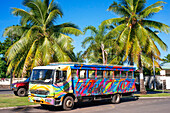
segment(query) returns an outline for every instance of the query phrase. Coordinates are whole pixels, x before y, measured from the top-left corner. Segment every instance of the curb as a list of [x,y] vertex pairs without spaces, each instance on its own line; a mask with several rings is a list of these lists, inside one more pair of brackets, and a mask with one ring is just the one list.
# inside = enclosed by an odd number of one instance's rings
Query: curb
[[4,107],[0,108],[0,110],[11,109],[12,109],[21,108],[19,109],[23,108],[28,107],[26,108],[33,107],[37,107],[41,105],[25,105],[27,106],[22,106],[10,107]]
[[134,98],[143,99],[170,99],[170,97],[136,97]]

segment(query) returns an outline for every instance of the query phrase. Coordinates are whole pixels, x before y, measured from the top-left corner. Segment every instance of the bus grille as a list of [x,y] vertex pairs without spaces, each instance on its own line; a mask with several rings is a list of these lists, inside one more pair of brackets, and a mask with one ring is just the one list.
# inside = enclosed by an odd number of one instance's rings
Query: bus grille
[[39,90],[30,90],[31,93],[34,94],[47,95],[48,95],[49,91]]

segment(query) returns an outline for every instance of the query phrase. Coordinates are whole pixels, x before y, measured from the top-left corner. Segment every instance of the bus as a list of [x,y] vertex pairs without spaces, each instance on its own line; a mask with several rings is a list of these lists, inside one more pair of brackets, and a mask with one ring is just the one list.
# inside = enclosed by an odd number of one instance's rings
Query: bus
[[51,64],[46,66],[42,66],[34,67],[30,78],[29,87],[28,98],[29,102],[39,103],[42,107],[47,108],[51,106],[61,106],[65,110],[70,110],[74,107],[74,103],[77,102],[91,101],[107,99],[112,103],[119,103],[122,96],[128,96],[133,94],[136,90],[135,83],[134,72],[136,68],[132,66],[113,66],[109,65],[79,64],[59,64],[53,63]]

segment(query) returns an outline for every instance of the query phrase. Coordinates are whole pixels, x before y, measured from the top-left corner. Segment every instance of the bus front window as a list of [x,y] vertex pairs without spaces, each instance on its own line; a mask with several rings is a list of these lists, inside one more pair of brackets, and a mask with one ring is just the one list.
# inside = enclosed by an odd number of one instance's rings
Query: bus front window
[[52,84],[53,78],[53,70],[45,69],[34,69],[32,73],[30,82],[35,83],[39,83]]

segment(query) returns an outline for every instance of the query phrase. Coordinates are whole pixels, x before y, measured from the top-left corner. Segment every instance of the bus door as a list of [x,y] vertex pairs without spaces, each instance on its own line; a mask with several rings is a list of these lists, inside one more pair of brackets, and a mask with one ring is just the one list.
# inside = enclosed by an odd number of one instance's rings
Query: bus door
[[55,90],[55,95],[58,95],[63,92],[69,92],[70,90],[70,82],[69,84],[70,80],[69,82],[68,79],[67,71],[56,70],[55,79],[55,84],[54,82]]

